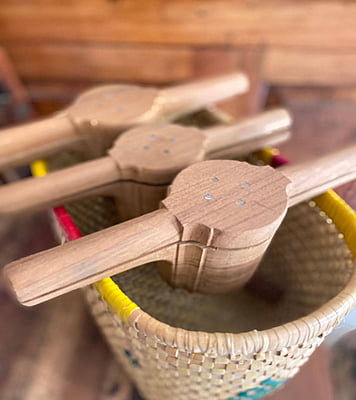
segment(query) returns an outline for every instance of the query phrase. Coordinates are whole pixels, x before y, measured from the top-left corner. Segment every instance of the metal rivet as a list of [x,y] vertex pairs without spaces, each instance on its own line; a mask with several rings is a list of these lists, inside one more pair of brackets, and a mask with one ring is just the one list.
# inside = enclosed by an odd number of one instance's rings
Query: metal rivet
[[170,152],[170,150],[166,149],[164,151],[165,154],[169,154]]
[[214,177],[210,179],[212,180],[210,181],[214,182],[218,182],[220,180],[216,177]]
[[213,196],[209,194],[205,194],[207,195],[204,195],[204,197],[206,200],[210,200],[214,197]]
[[243,200],[238,200],[237,199],[236,204],[240,205],[244,205],[246,202]]
[[241,187],[247,188],[245,187],[250,187],[250,184],[248,183],[244,183],[240,185],[242,186]]
[[157,136],[153,135],[151,135],[150,138],[150,140],[156,140],[157,138]]
[[143,145],[143,149],[147,150],[148,148],[149,150],[149,146],[145,145],[144,147]]
[[90,121],[90,125],[93,126],[97,126],[99,124],[98,120],[94,119]]

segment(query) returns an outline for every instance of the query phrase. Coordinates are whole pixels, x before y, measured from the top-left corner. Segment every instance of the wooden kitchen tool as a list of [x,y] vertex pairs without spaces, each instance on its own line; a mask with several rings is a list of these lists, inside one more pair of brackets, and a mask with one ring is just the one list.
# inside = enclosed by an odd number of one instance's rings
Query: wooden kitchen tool
[[191,164],[205,159],[220,158],[234,158],[269,146],[273,146],[287,139],[291,123],[290,115],[283,109],[276,109],[244,120],[235,124],[216,127],[204,130],[176,125],[156,125],[135,128],[126,132],[117,139],[108,156],[49,174],[40,178],[29,178],[0,188],[0,215],[16,214],[51,206],[62,205],[77,198],[96,194],[112,196],[116,199],[121,220],[133,218],[158,208],[159,202],[166,196],[166,189],[177,173]]
[[168,88],[160,89],[121,84],[100,86],[81,94],[74,103],[62,112],[52,117],[32,123],[0,131],[0,170],[28,163],[34,159],[50,155],[60,150],[77,146],[83,141],[89,141],[94,137],[104,137],[109,148],[116,137],[124,130],[139,125],[173,120],[189,112],[193,112],[209,104],[246,92],[249,86],[247,77],[242,73],[234,73]]
[[285,215],[287,208],[331,188],[350,181],[356,177],[356,145],[347,148],[324,157],[298,165],[284,167],[277,171],[268,166],[258,167],[236,161],[220,161],[212,160],[198,163],[184,170],[175,178],[168,197],[163,201],[161,209],[55,248],[11,263],[5,269],[8,280],[20,302],[26,305],[34,305],[104,278],[152,261],[159,261],[160,272],[172,285],[203,293],[220,293],[243,286],[252,275]]

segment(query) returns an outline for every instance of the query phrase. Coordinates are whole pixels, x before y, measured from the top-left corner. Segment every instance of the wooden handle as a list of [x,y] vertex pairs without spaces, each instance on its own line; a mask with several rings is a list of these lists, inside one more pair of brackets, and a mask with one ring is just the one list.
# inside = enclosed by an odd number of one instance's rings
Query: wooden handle
[[88,190],[116,181],[121,177],[114,160],[109,157],[105,157],[100,159],[80,164],[75,166],[51,173],[43,177],[29,178],[11,184],[0,186],[0,215],[9,215],[33,211],[47,207],[62,205],[67,202],[73,200],[74,197],[79,194],[83,195]]
[[162,209],[93,234],[75,241],[66,243],[61,246],[27,257],[9,264],[5,269],[5,274],[19,301],[23,304],[28,306],[37,304],[73,290],[95,282],[105,277],[119,273],[151,261],[160,260],[172,261],[175,249],[174,244],[179,241],[179,232],[173,216],[166,210]]
[[51,118],[3,130],[0,133],[0,170],[26,164],[35,159],[55,153],[58,149],[71,146],[79,140],[70,121],[64,114],[60,116]]
[[212,78],[164,89],[160,93],[158,103],[162,105],[163,114],[165,119],[174,119],[188,112],[193,112],[203,108],[208,104],[214,103],[233,96],[245,93],[249,88],[249,81],[246,75],[240,72],[227,74]]
[[213,159],[235,157],[240,156],[249,152],[258,150],[262,148],[275,145],[289,138],[290,134],[289,130],[292,122],[291,117],[287,110],[283,109],[275,109],[277,110],[268,111],[261,114],[244,120],[232,125],[219,127],[206,130],[205,133],[207,137],[206,148],[207,158]]
[[292,206],[305,200],[307,200],[328,190],[350,181],[356,178],[356,145],[354,145],[315,160],[308,161],[298,165],[289,165],[278,169],[292,181],[288,188],[289,206]]
[[201,292],[219,292],[239,287],[248,280],[286,212],[288,200],[285,187],[291,182],[282,174],[268,166],[260,167],[234,161],[210,161],[195,164],[181,172],[175,179],[171,187],[169,196],[162,202],[164,208],[51,250],[14,262],[5,268],[9,282],[21,303],[32,305],[109,276],[148,262],[161,260],[166,261],[163,274],[172,284]]

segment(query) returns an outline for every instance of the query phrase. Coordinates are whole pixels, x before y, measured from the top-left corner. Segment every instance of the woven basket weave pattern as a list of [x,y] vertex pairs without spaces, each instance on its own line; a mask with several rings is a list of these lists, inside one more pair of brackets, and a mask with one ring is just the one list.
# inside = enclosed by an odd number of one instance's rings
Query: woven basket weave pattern
[[[127,299],[120,303],[120,309],[116,309],[106,301],[97,286],[87,287],[85,291],[92,312],[114,353],[133,379],[144,397],[149,400],[173,398],[177,400],[224,399],[259,399],[273,390],[295,375],[328,333],[337,325],[355,304],[356,277],[354,273],[355,265],[351,252],[337,228],[327,215],[311,203],[299,205],[290,209],[250,286],[233,294],[217,296],[188,294],[183,290],[173,290],[161,279],[154,265],[142,266],[113,278],[120,288],[137,306]],[[82,234],[87,234],[114,224],[118,220],[113,202],[109,199],[97,198],[71,204],[68,209]],[[110,281],[110,289],[106,290],[106,295],[118,296],[116,286]],[[125,311],[126,304],[131,307],[129,313]]]
[[[92,287],[86,290],[91,310],[114,352],[134,379],[140,390],[147,399],[166,399],[168,395],[178,399],[221,399],[238,398],[238,393],[248,396],[263,395],[263,386],[272,389],[285,380],[294,376],[335,324],[344,317],[339,311],[329,326],[305,339],[301,324],[301,334],[294,345],[283,346],[283,339],[277,347],[272,340],[269,347],[266,343],[261,351],[257,351],[252,332],[239,335],[235,333],[255,329],[266,329],[304,317],[327,302],[341,291],[352,275],[354,268],[350,252],[334,225],[322,216],[317,208],[304,204],[290,210],[259,270],[257,278],[269,277],[269,282],[278,287],[284,287],[280,301],[269,303],[246,293],[221,297],[234,299],[223,306],[220,296],[187,295],[180,289],[170,301],[166,293],[177,292],[169,287],[150,266],[127,272],[116,278],[124,292],[143,308],[134,312],[128,323],[121,320],[102,299],[96,289]],[[169,323],[175,327],[198,330],[192,336],[188,330],[184,335],[181,329],[165,326],[166,332],[161,333],[164,326],[161,322]],[[221,331],[225,333],[208,335],[203,332]],[[197,297],[201,297],[203,301],[197,302]],[[181,334],[186,339],[176,338]],[[243,343],[240,348],[235,343]],[[196,351],[188,351],[191,346]],[[238,312],[244,308],[246,312]]]

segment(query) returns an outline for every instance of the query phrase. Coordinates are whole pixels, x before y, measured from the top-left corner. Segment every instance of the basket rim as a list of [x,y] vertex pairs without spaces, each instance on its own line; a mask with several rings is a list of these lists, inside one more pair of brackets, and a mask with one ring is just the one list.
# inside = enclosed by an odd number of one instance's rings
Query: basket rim
[[[93,285],[107,305],[115,314],[119,318],[130,325],[136,330],[164,345],[168,345],[184,352],[226,355],[233,354],[251,354],[266,351],[280,351],[284,348],[301,345],[311,339],[319,336],[321,339],[329,333],[333,327],[339,323],[356,304],[356,265],[348,284],[335,296],[316,310],[306,316],[284,324],[268,329],[259,331],[255,330],[238,333],[210,333],[198,331],[192,331],[174,327],[158,320],[144,311],[129,298],[111,278],[106,278]],[[356,256],[356,212],[339,196],[334,191],[330,190],[312,200],[326,215],[332,219],[337,228],[344,236],[345,241],[355,260]],[[63,207],[58,207],[54,209],[55,216],[68,240],[74,240],[82,236],[71,217]],[[39,160],[32,165],[32,171],[35,176],[44,176],[47,172],[45,160]],[[272,149],[266,149],[258,154],[266,163],[270,163],[278,153]]]

